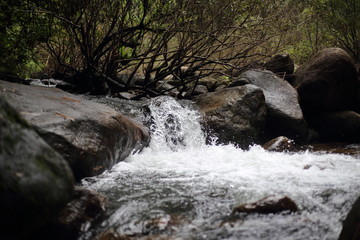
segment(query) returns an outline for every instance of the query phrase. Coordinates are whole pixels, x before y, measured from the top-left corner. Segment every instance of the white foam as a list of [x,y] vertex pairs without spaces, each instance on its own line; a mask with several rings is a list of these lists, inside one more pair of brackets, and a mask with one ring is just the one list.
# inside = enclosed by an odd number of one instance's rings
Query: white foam
[[[118,223],[118,232],[126,234],[130,231],[126,226],[130,227],[133,231],[142,231],[136,223],[141,221],[139,215],[144,216],[143,209],[161,209],[165,198],[169,202],[188,201],[195,206],[191,213],[195,215],[186,228],[212,226],[214,220],[225,214],[229,213],[234,205],[254,201],[269,195],[278,194],[286,195],[294,199],[302,211],[302,215],[295,217],[277,218],[277,228],[272,227],[274,219],[265,217],[255,219],[258,225],[266,225],[262,231],[271,231],[274,236],[269,234],[268,239],[299,239],[307,235],[319,234],[319,237],[330,236],[326,239],[336,239],[341,229],[341,221],[345,216],[351,204],[355,199],[360,189],[360,161],[354,157],[337,154],[317,154],[306,152],[292,154],[286,153],[269,152],[258,146],[253,146],[250,150],[245,151],[232,145],[205,145],[205,139],[199,124],[200,115],[194,110],[182,106],[169,97],[153,101],[150,107],[154,121],[152,128],[153,136],[149,147],[138,153],[130,156],[123,162],[118,163],[109,171],[89,182],[84,182],[85,186],[104,192],[122,191],[116,201],[121,202],[118,209],[110,217],[110,225]],[[261,232],[256,226],[248,227],[254,221],[250,219],[238,228],[237,234],[246,239],[262,239],[255,236]],[[302,230],[299,238],[282,229],[301,228],[303,223],[307,230]],[[283,219],[294,222],[287,225]],[[169,217],[165,211],[161,217]],[[237,236],[234,232],[228,236]],[[173,138],[170,142],[166,138]],[[185,232],[184,228],[179,231]],[[128,219],[123,219],[128,215]]]

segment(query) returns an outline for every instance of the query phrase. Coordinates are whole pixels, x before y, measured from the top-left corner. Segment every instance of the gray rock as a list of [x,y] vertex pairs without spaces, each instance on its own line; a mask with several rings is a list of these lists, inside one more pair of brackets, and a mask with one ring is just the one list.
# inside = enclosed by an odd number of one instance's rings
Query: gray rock
[[117,95],[118,98],[123,99],[130,100],[135,98],[136,97],[135,95],[128,92],[119,92]]
[[23,117],[36,127],[37,130],[44,139],[68,161],[72,169],[77,180],[87,176],[95,175],[100,173],[126,157],[134,150],[140,150],[149,143],[149,135],[148,130],[138,123],[120,114],[113,109],[104,105],[87,100],[82,97],[68,93],[56,88],[48,88],[22,85],[0,81],[0,89],[6,98],[16,110],[18,110]]
[[195,102],[204,116],[204,123],[211,133],[215,135],[221,143],[235,143],[243,147],[247,147],[251,144],[258,141],[262,129],[265,123],[266,115],[266,107],[263,92],[257,87],[253,85],[246,85],[244,86],[224,89],[214,92],[198,96],[195,98]]
[[186,93],[184,97],[187,98],[191,98],[191,97],[203,94],[206,94],[208,91],[207,87],[203,85],[196,85],[194,89],[194,87],[189,88],[189,89]]
[[244,85],[249,84],[249,81],[245,78],[239,78],[231,82],[228,86],[229,87],[243,86]]
[[298,95],[295,89],[286,81],[278,77],[272,72],[265,70],[250,70],[241,74],[240,78],[246,79],[249,83],[257,86],[263,90],[268,111],[268,117],[265,129],[265,136],[270,139],[280,136],[284,136],[299,141],[303,141],[306,139],[308,128],[298,101]]
[[173,85],[170,83],[169,82],[171,81],[160,81],[158,82],[157,83],[157,89],[159,89],[161,91],[169,91],[173,89],[176,89],[177,85]]
[[0,239],[17,239],[24,238],[38,229],[49,223],[60,211],[70,199],[73,188],[73,175],[66,161],[46,143],[26,121],[0,96],[0,208]]

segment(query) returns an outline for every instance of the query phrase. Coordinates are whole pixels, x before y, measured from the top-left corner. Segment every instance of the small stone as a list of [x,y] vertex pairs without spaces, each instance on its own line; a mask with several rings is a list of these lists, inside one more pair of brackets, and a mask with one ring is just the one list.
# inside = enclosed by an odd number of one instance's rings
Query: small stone
[[243,86],[244,85],[249,84],[249,81],[245,78],[241,78],[237,79],[231,82],[228,86],[229,87]]
[[277,213],[285,211],[294,212],[298,211],[298,208],[295,202],[288,197],[287,196],[283,197],[275,196],[270,196],[253,203],[250,203],[242,204],[234,208],[232,214],[237,213],[257,213],[264,214]]
[[297,150],[294,140],[288,138],[283,136],[279,136],[281,137],[278,137],[269,141],[263,145],[263,147],[265,150],[278,152],[293,152]]
[[135,98],[136,96],[130,93],[126,92],[119,92],[118,94],[118,98],[123,99],[130,100]]
[[194,88],[190,88],[186,93],[184,97],[187,98],[191,98],[191,97],[199,95],[208,93],[208,90],[206,86],[202,85],[198,85]]

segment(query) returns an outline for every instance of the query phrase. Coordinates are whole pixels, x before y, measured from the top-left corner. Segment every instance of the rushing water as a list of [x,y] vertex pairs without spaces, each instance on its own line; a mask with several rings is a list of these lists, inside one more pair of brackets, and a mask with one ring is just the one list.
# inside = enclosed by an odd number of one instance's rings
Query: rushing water
[[[130,236],[136,239],[309,239],[337,239],[342,227],[341,223],[360,191],[360,161],[354,157],[338,154],[317,154],[306,152],[292,154],[269,152],[255,145],[247,152],[232,145],[206,145],[204,134],[199,123],[200,115],[185,104],[181,104],[168,97],[153,99],[150,105],[152,139],[149,147],[128,157],[125,161],[117,164],[109,171],[99,176],[85,180],[82,185],[100,192],[107,196],[109,202],[107,212],[93,223],[81,239],[88,239],[110,230],[120,236]],[[285,195],[293,199],[301,210],[296,213],[286,213],[264,215],[254,214],[231,216],[232,209],[239,204],[256,201],[270,195]]]

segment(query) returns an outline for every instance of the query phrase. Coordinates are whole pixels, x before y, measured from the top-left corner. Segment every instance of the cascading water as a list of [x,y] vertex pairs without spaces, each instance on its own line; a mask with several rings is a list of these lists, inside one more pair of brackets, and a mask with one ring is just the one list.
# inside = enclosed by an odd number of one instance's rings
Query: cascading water
[[[152,140],[149,147],[138,153],[130,156],[123,162],[117,164],[108,172],[83,182],[84,186],[100,192],[107,196],[109,205],[105,214],[95,221],[81,239],[91,239],[104,232],[114,231],[120,236],[131,236],[135,239],[145,238],[150,235],[154,239],[337,239],[342,227],[341,223],[360,191],[360,161],[354,157],[337,154],[317,154],[306,152],[292,154],[268,152],[256,145],[246,152],[232,145],[206,145],[204,135],[199,124],[200,116],[196,111],[168,97],[153,99],[150,105]],[[234,206],[243,203],[252,202],[273,194],[290,196],[300,208],[299,212],[291,214],[285,213],[265,215],[253,214],[240,216],[235,220],[229,217]]]
[[164,96],[165,97],[153,98],[149,106],[153,123],[151,124],[150,128],[152,139],[150,147],[159,151],[169,149],[174,151],[186,148],[199,147],[205,144],[205,139],[199,121],[201,117],[198,112],[187,107],[183,106],[174,99],[170,97]]

